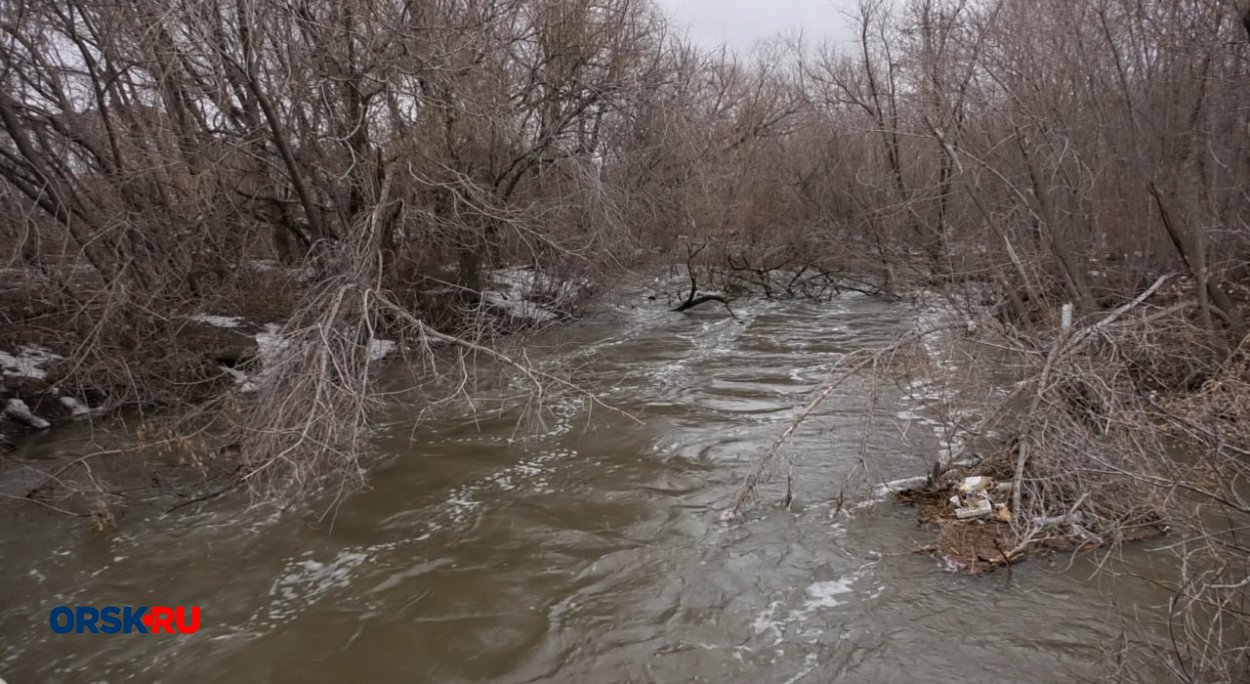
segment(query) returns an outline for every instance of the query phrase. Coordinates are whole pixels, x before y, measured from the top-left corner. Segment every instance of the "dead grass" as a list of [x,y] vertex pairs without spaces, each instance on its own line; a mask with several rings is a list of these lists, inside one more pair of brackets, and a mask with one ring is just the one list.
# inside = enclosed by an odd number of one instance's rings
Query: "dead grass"
[[939,529],[936,541],[937,553],[956,567],[974,574],[990,571],[1009,564],[1019,557],[1020,552],[1012,553],[1017,547],[1019,540],[1009,523],[992,520],[958,521],[947,518],[937,522]]

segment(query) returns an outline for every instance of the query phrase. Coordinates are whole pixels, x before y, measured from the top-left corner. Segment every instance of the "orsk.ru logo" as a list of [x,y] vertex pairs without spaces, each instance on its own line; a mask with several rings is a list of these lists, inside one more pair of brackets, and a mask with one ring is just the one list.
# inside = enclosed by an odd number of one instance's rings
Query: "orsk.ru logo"
[[176,634],[192,634],[200,629],[200,607],[144,606],[108,606],[101,608],[89,606],[57,606],[50,611],[49,620],[52,631],[59,634],[77,633],[106,634],[132,633],[151,634],[159,633]]

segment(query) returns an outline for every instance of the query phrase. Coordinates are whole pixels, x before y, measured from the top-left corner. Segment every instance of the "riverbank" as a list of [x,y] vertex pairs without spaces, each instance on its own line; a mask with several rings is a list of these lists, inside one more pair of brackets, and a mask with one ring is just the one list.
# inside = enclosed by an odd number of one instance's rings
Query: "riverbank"
[[[159,314],[147,309],[127,311],[124,320],[94,300],[79,301],[45,288],[46,278],[9,268],[0,281],[0,457],[9,451],[1,477],[9,500],[31,501],[99,520],[115,515],[103,502],[126,503],[108,492],[145,490],[153,470],[167,471],[169,452],[185,452],[179,462],[196,472],[175,478],[181,484],[148,492],[160,508],[185,504],[237,481],[247,463],[231,435],[240,413],[284,373],[303,372],[284,360],[302,329],[294,319],[302,298],[314,295],[304,272],[257,261],[241,276],[189,308],[164,307]],[[442,312],[440,323],[456,330],[454,312],[469,310],[499,338],[542,328],[573,317],[592,289],[586,280],[557,281],[524,266],[490,272],[485,290],[471,299],[454,288],[423,292],[425,312]],[[22,462],[23,442],[52,427],[109,424],[135,441],[122,447],[104,447],[33,466]],[[442,344],[437,339],[388,338],[382,321],[375,333],[361,343],[363,357],[374,370],[391,357],[411,358]],[[96,467],[85,482],[65,475],[90,461]]]
[[[13,399],[25,403],[36,418],[55,424],[70,419],[107,415],[126,409],[174,410],[204,402],[231,387],[231,376],[222,369],[246,364],[257,356],[256,331],[285,322],[293,311],[300,286],[295,273],[268,262],[257,262],[206,296],[181,303],[152,299],[147,306],[134,306],[122,311],[110,306],[110,293],[93,281],[88,271],[68,263],[44,274],[30,269],[8,268],[0,276],[0,405]],[[8,413],[9,430],[40,428],[40,420],[23,421]]]

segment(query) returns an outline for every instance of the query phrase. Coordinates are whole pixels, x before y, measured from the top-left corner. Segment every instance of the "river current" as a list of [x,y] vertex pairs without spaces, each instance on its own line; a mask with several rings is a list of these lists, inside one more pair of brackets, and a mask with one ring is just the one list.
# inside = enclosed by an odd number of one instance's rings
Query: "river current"
[[[910,508],[863,499],[873,482],[923,473],[938,455],[965,448],[949,419],[974,399],[943,391],[937,374],[964,364],[952,348],[930,344],[932,374],[844,384],[784,447],[792,465],[793,503],[782,508],[785,473],[768,481],[736,523],[719,519],[743,477],[847,352],[887,344],[933,317],[925,308],[851,293],[827,302],[758,302],[735,306],[736,320],[712,305],[679,315],[636,294],[605,299],[585,320],[539,335],[528,347],[530,357],[571,371],[579,384],[640,421],[592,406],[575,392],[555,397],[540,412],[480,410],[413,427],[409,406],[389,406],[378,432],[379,461],[366,490],[306,512],[251,507],[243,495],[164,515],[127,519],[111,534],[40,509],[9,509],[0,539],[0,675],[10,684],[34,682],[752,682],[1054,682],[1105,678],[1107,654],[1124,642],[1148,647],[1162,636],[1168,596],[1142,579],[1109,575],[1163,576],[1167,559],[1143,546],[1125,548],[1113,558],[1082,554],[1030,561],[1005,574],[975,577],[954,573],[919,549],[933,540]],[[194,635],[56,635],[48,627],[49,610],[60,605],[201,605],[202,629]],[[58,428],[27,445],[27,456],[53,458],[83,449],[92,429],[80,425]]]

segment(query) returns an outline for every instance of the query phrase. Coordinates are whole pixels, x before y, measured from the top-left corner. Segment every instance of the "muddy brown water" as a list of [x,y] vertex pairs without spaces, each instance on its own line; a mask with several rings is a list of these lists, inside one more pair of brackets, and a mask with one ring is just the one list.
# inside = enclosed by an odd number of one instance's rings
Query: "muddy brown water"
[[[412,431],[403,406],[392,407],[378,443],[386,459],[372,475],[372,488],[344,499],[331,516],[248,507],[242,498],[146,519],[126,519],[118,532],[100,535],[78,521],[30,510],[8,511],[0,539],[0,676],[10,683],[166,681],[205,682],[1051,682],[1103,677],[1106,652],[1122,639],[1163,652],[1167,595],[1139,578],[1108,581],[1095,564],[1147,578],[1167,576],[1167,558],[1145,546],[1129,547],[1112,559],[1081,556],[1024,563],[1011,576],[967,577],[914,550],[932,539],[911,510],[886,502],[835,513],[839,491],[863,495],[867,484],[857,465],[864,416],[874,414],[878,427],[865,444],[870,480],[912,475],[956,441],[945,434],[942,417],[962,398],[943,394],[923,378],[882,385],[875,405],[865,382],[843,386],[787,447],[794,460],[795,503],[781,509],[781,480],[770,481],[737,524],[718,520],[748,467],[771,443],[842,353],[887,343],[921,323],[924,313],[911,305],[852,295],[825,304],[760,302],[738,308],[739,322],[712,308],[676,315],[638,296],[603,303],[589,319],[538,338],[530,350],[535,357],[576,367],[580,383],[643,420],[640,425],[567,396],[550,405],[543,427],[517,431],[517,413],[465,415]],[[56,635],[47,620],[56,605],[199,605],[203,628],[194,635]],[[28,446],[32,456],[74,453],[88,438],[86,426],[67,426]]]

